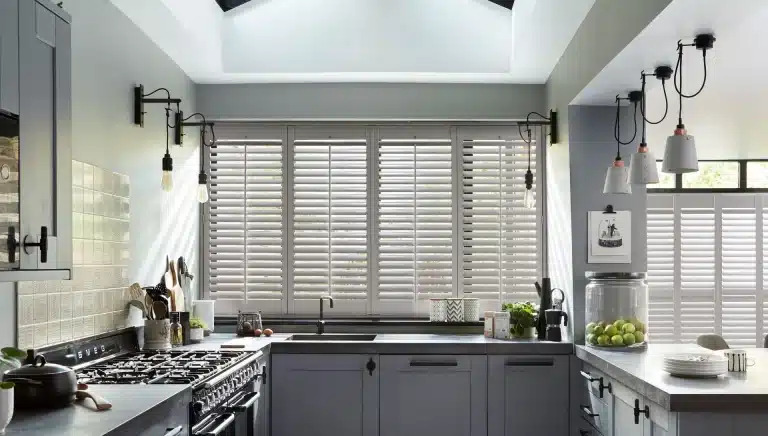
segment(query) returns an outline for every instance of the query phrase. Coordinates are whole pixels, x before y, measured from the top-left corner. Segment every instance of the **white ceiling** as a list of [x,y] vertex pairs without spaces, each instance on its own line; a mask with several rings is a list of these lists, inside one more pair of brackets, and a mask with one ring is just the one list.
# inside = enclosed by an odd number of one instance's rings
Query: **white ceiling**
[[195,81],[201,83],[326,82],[441,82],[474,83],[544,83],[595,0],[517,0],[512,11],[483,0],[255,0],[224,14],[212,0],[110,0],[131,19]]

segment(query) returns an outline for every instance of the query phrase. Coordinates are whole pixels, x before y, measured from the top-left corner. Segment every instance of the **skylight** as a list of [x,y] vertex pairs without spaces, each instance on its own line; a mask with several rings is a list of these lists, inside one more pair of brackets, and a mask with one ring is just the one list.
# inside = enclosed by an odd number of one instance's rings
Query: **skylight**
[[[251,0],[216,0],[216,1],[223,11],[226,12],[250,1]],[[515,0],[487,0],[505,8],[511,10],[513,6]]]

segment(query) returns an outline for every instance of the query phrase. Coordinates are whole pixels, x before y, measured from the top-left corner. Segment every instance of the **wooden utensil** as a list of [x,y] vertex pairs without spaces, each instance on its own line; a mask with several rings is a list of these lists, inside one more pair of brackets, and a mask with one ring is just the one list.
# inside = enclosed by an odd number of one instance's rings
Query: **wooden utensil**
[[168,318],[168,308],[164,302],[160,301],[154,301],[153,306],[154,320],[162,320]]
[[103,397],[97,394],[87,390],[88,386],[86,384],[78,383],[78,389],[75,394],[77,400],[83,400],[89,398],[94,402],[98,411],[108,410],[112,408],[112,404],[107,400]]

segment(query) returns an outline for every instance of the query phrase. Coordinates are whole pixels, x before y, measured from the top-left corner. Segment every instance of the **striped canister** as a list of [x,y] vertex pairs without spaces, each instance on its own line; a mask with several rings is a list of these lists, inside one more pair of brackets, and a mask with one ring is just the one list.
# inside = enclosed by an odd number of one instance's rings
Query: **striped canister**
[[450,298],[446,300],[447,302],[447,322],[464,322],[464,306],[463,299],[459,298]]

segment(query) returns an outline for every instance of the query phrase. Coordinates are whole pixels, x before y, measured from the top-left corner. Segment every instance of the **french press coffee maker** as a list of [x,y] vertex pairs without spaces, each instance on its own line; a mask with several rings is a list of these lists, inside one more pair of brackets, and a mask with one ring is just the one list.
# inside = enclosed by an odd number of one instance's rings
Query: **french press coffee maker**
[[[568,322],[568,316],[566,312],[562,310],[562,305],[565,298],[562,290],[555,288],[552,293],[553,308],[545,310],[546,330],[545,340],[555,342],[562,342],[561,319],[564,319],[564,326],[567,326]],[[556,292],[559,292],[559,298],[554,297]]]

